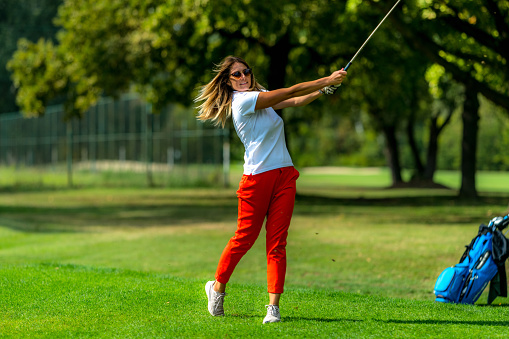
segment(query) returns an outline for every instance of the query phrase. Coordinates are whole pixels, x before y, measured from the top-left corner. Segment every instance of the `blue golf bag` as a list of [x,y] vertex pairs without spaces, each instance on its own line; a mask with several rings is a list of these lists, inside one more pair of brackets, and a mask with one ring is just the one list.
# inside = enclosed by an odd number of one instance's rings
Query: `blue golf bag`
[[487,226],[483,224],[479,227],[478,235],[473,239],[466,249],[458,264],[452,267],[447,268],[441,273],[436,282],[434,290],[438,302],[452,303],[473,304],[477,301],[484,290],[491,281],[488,299],[489,305],[498,296],[507,297],[507,278],[505,268],[505,261],[509,255],[509,240],[502,234],[502,230],[509,225],[509,215],[506,216],[493,218]]

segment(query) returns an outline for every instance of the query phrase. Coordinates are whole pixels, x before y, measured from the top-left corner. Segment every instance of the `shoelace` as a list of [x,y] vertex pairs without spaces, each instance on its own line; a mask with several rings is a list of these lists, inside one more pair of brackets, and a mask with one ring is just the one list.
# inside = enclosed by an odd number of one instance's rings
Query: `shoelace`
[[[224,293],[219,293],[215,298],[214,302],[215,308],[215,309],[213,310],[222,312],[224,311],[223,308],[224,297],[228,294]],[[215,293],[217,293],[216,291]]]
[[265,305],[265,306],[270,314],[275,317],[279,317],[279,307],[274,305]]

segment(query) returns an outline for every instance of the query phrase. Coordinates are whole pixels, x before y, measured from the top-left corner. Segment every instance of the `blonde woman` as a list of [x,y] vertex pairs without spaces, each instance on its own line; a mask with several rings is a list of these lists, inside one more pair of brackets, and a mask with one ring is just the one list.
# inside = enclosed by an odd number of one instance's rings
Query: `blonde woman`
[[238,200],[238,213],[237,230],[224,249],[218,264],[214,281],[207,282],[205,288],[208,299],[208,309],[211,315],[216,316],[224,315],[223,304],[226,286],[238,262],[252,246],[256,240],[266,219],[267,282],[269,297],[269,303],[263,323],[279,322],[281,318],[279,310],[279,300],[284,287],[286,268],[286,249],[288,229],[293,212],[298,172],[294,167],[285,143],[283,121],[274,110],[307,105],[324,94],[333,94],[336,89],[335,85],[341,84],[347,74],[344,70],[335,71],[329,76],[312,81],[300,83],[290,87],[267,91],[256,81],[252,70],[244,59],[230,56],[223,60],[215,71],[216,75],[208,84],[202,87],[195,101],[200,102],[198,119],[205,121],[210,120],[224,128],[227,120],[231,116],[236,131],[245,148],[243,175],[237,192]]

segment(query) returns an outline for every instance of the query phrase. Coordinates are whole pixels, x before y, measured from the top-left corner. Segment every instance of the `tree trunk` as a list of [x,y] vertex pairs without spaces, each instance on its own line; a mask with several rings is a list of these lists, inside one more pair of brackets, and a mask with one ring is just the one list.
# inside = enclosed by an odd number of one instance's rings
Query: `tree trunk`
[[[274,46],[266,48],[266,51],[270,59],[267,77],[267,85],[269,90],[273,90],[285,87],[286,73],[286,69],[288,64],[289,54],[291,49],[290,38],[289,33],[286,33]],[[281,109],[277,113],[281,115]]]
[[477,197],[476,184],[476,163],[477,141],[479,114],[478,116],[479,105],[478,94],[475,87],[470,84],[466,84],[465,97],[462,116],[463,126],[462,146],[461,171],[462,178],[461,181],[460,198],[472,199]]
[[399,156],[399,151],[398,144],[396,136],[396,127],[393,125],[389,126],[383,126],[383,131],[386,141],[386,156],[389,167],[391,171],[392,182],[392,186],[397,186],[403,183],[401,172],[401,168]]
[[437,159],[438,149],[438,138],[440,130],[437,125],[437,117],[433,117],[431,120],[429,134],[429,140],[426,159],[426,164],[423,177],[426,180],[433,181],[434,174],[436,170]]
[[413,107],[408,120],[406,131],[409,144],[414,162],[415,168],[416,173],[414,175],[416,179],[420,180],[424,175],[424,168],[419,154],[419,150],[417,146],[417,143],[415,139],[414,128],[415,115]]
[[434,174],[436,170],[437,165],[438,147],[438,142],[439,136],[447,124],[448,125],[450,123],[454,109],[454,105],[452,105],[446,115],[444,122],[440,126],[438,123],[438,119],[439,115],[432,116],[430,120],[429,139],[426,160],[426,165],[424,170],[424,174],[423,179],[429,182],[433,182]]
[[[270,59],[267,80],[267,90],[273,90],[285,87],[286,77],[286,70],[288,63],[289,55],[291,48],[289,32],[287,32],[274,46],[266,48],[266,52]],[[291,155],[290,143],[287,126],[284,130],[287,148]],[[284,121],[283,110],[277,110],[276,112]]]

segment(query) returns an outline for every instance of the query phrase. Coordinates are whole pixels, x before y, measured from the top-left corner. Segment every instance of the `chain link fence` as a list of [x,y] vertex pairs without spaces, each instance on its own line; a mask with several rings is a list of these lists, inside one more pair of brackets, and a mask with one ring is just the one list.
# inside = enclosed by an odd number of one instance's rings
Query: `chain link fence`
[[87,112],[82,119],[73,119],[65,123],[63,108],[59,106],[49,106],[44,116],[36,118],[25,118],[19,113],[0,114],[0,166],[23,167],[34,167],[49,170],[60,168],[66,168],[68,183],[72,187],[73,172],[80,171],[146,172],[147,185],[166,186],[196,184],[229,185],[229,157],[230,151],[228,129],[220,129],[197,121],[192,110],[176,105],[170,105],[158,114],[151,114],[151,106],[144,102],[138,96],[125,96],[117,100],[105,98]]

